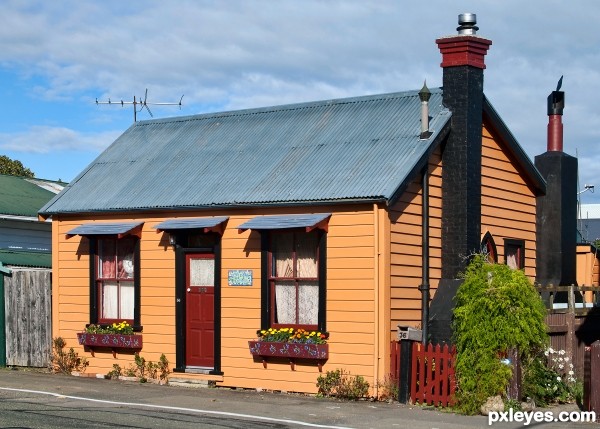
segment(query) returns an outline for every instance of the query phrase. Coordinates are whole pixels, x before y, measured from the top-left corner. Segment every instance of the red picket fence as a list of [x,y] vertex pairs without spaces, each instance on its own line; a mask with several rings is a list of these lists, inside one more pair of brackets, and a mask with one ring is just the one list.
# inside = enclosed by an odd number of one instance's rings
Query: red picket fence
[[453,405],[456,388],[454,363],[455,361],[456,351],[454,345],[450,348],[447,344],[443,346],[430,344],[424,345],[422,343],[414,342],[412,352],[411,391],[411,402],[439,406],[444,406]]

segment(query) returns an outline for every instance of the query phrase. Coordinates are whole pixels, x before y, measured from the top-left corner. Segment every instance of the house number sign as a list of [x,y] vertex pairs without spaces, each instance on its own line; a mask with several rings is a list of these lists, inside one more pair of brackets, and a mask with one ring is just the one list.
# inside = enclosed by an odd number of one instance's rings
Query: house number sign
[[252,286],[252,282],[253,276],[252,270],[228,270],[228,286]]

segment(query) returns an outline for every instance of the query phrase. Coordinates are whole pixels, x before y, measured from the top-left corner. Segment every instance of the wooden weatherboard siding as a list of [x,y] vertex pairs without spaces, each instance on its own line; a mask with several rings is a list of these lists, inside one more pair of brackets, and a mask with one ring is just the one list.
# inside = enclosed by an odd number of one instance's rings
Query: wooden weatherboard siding
[[[422,193],[421,177],[412,182],[399,200],[390,208],[391,234],[391,246],[390,250],[391,258],[391,295],[390,299],[391,313],[391,322],[388,340],[396,340],[397,324],[409,325],[415,327],[421,324],[421,293],[417,288],[422,282]],[[430,223],[429,227],[430,261],[430,277],[431,297],[434,293],[441,277],[441,183],[442,171],[441,152],[438,148],[429,159],[429,205]]]
[[599,286],[599,275],[600,269],[599,258],[596,250],[591,244],[577,244],[576,269],[577,267],[576,275],[577,285],[595,286]]
[[[249,230],[239,234],[237,227],[254,216],[301,213],[301,209],[274,209],[199,212],[149,213],[135,218],[130,215],[54,216],[53,225],[54,262],[56,269],[54,279],[54,316],[53,337],[62,336],[79,354],[89,359],[88,373],[107,374],[115,363],[127,368],[133,361],[133,354],[95,353],[94,357],[78,345],[76,336],[89,322],[89,257],[88,240],[79,236],[65,239],[66,232],[84,222],[109,222],[144,221],[140,250],[141,288],[141,324],[143,328],[143,349],[139,352],[146,360],[157,361],[163,352],[169,361],[171,368],[175,367],[175,256],[166,233],[157,233],[153,226],[172,217],[230,216],[221,241],[221,376],[216,378],[220,385],[249,388],[282,389],[316,393],[316,381],[320,373],[316,364],[298,361],[293,372],[288,362],[280,360],[268,363],[265,369],[260,360],[254,360],[248,349],[248,341],[256,338],[256,330],[260,328],[261,266],[260,233]],[[327,237],[327,329],[330,333],[329,358],[323,367],[323,372],[340,368],[364,377],[373,385],[381,375],[378,356],[387,353],[381,339],[376,337],[375,312],[387,312],[381,301],[376,306],[376,297],[385,296],[385,275],[375,287],[376,267],[385,265],[386,260],[377,256],[375,235],[386,232],[385,212],[372,204],[340,207],[313,207],[305,212],[332,212]],[[228,286],[229,270],[253,270],[253,286]]]
[[534,192],[529,184],[525,182],[524,175],[516,168],[517,164],[500,142],[491,129],[484,123],[483,132],[482,167],[482,210],[481,229],[482,239],[487,231],[493,236],[497,249],[499,263],[505,263],[504,246],[504,238],[519,239],[525,240],[525,272],[530,279],[535,279],[536,227],[536,201]]

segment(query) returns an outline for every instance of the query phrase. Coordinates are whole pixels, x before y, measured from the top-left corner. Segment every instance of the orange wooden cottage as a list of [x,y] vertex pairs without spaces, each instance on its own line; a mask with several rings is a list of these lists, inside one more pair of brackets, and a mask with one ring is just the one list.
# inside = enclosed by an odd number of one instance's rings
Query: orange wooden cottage
[[[429,298],[443,282],[451,284],[465,265],[464,256],[485,247],[496,261],[508,263],[535,277],[536,227],[536,196],[544,192],[545,182],[483,94],[484,57],[491,42],[476,35],[472,15],[465,15],[458,34],[436,40],[442,54],[443,89],[412,91],[138,122],[133,125],[39,212],[53,221],[53,336],[60,336],[91,362],[88,372],[106,374],[115,362],[125,367],[134,360],[129,352],[97,349],[93,355],[78,344],[76,335],[88,324],[128,320],[143,337],[142,356],[155,361],[164,352],[178,377],[214,381],[217,385],[308,392],[315,392],[321,364],[323,372],[340,368],[365,377],[373,386],[390,371],[390,341],[396,338],[397,324],[420,326],[427,313]],[[249,352],[249,340],[255,339],[257,330],[271,327],[298,327],[329,333],[326,360],[296,359],[293,369],[288,360],[256,357]]]

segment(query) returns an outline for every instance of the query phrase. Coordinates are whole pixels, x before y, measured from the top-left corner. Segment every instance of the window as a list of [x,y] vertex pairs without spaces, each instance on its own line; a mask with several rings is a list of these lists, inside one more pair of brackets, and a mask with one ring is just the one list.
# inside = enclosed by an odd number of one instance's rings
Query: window
[[525,263],[525,259],[524,255],[525,251],[525,244],[523,240],[505,239],[504,241],[504,245],[505,263],[512,269],[524,269]]
[[492,235],[487,231],[483,238],[481,245],[481,252],[485,254],[487,258],[490,263],[498,263],[497,249]]
[[138,239],[133,237],[119,238],[97,238],[96,243],[96,250],[94,270],[92,276],[94,281],[92,295],[92,300],[96,302],[96,307],[92,309],[92,323],[109,323],[125,320],[135,326],[140,325],[136,321],[136,306],[139,300],[136,288],[139,288],[139,283],[137,266],[139,262],[138,253]]
[[325,297],[324,264],[324,233],[320,230],[316,229],[310,232],[302,230],[283,230],[265,234],[268,245],[267,256],[268,260],[267,267],[268,271],[267,282],[267,302],[262,304],[268,306],[268,326],[273,327],[294,327],[307,329],[324,330]]

